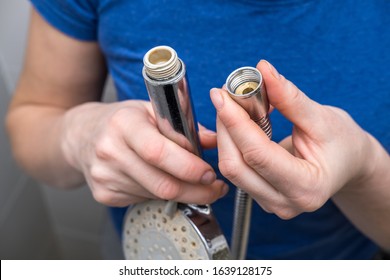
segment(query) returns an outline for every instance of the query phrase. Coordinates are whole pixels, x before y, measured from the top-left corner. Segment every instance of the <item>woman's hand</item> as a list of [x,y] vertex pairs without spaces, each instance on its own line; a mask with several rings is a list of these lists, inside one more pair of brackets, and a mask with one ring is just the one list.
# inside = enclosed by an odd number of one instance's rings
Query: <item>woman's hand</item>
[[232,100],[224,89],[211,89],[211,98],[217,110],[217,128],[219,156],[219,166],[222,174],[234,184],[249,193],[265,211],[273,213],[284,219],[289,219],[303,212],[313,211],[321,207],[327,200],[344,187],[359,182],[371,172],[366,163],[368,156],[371,142],[367,133],[356,124],[347,113],[340,109],[333,107],[321,105],[310,99],[293,84],[277,72],[275,68],[265,61],[261,61],[257,66],[263,76],[267,90],[270,104],[294,124],[292,135],[278,144],[268,139],[264,132],[251,120],[246,112]]
[[[109,104],[95,103],[87,103],[76,107],[68,111],[63,120],[62,150],[65,157],[71,166],[83,173],[95,199],[99,202],[112,206],[124,206],[147,199],[161,199],[174,200],[179,202],[204,204],[213,202],[227,192],[227,187],[221,180],[216,180],[216,176],[211,166],[198,157],[161,135],[156,126],[154,115],[150,103],[141,101],[128,101]],[[216,145],[216,135],[201,129],[200,135],[202,146],[211,147]]]

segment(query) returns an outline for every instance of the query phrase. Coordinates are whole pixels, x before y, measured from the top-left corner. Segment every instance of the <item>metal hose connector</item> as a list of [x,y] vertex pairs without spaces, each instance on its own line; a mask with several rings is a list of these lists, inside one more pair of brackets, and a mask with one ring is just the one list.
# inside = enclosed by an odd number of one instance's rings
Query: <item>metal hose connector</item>
[[[242,67],[232,72],[228,77],[226,81],[226,86],[230,95],[249,115],[252,120],[254,120],[270,139],[272,135],[272,127],[268,116],[269,104],[263,79],[261,74],[256,68],[250,67]],[[232,259],[245,259],[248,245],[250,227],[250,223],[252,203],[252,198],[245,192],[237,187],[235,201],[235,205],[233,227],[231,247]]]
[[255,121],[271,139],[272,131],[268,116],[269,104],[265,86],[261,73],[255,67],[243,67],[235,70],[229,75],[226,81],[226,86],[230,95],[241,107],[245,109],[253,121]]
[[179,71],[181,67],[181,63],[179,59],[175,50],[168,46],[158,46],[149,50],[145,55],[143,59],[146,74],[154,80],[164,80],[169,79],[175,76]]

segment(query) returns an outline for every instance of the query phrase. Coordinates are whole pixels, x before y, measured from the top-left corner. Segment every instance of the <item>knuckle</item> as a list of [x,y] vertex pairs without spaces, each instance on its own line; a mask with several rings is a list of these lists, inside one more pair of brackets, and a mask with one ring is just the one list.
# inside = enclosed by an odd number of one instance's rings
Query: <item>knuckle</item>
[[[350,114],[346,111],[340,108],[336,107],[326,106],[324,104],[324,107],[329,109],[332,111],[330,112],[334,112],[338,115],[337,116],[342,118],[345,119],[351,120],[352,118]],[[331,115],[333,115],[332,113]]]
[[152,139],[147,139],[145,140],[144,140],[141,146],[140,152],[140,156],[147,162],[153,165],[158,165],[163,161],[164,155],[164,146],[165,146],[164,142],[159,141],[159,142],[151,140]]
[[93,192],[93,196],[96,201],[102,204],[106,205],[113,206],[114,199],[112,193],[101,188],[99,188]]
[[219,161],[218,166],[223,176],[232,181],[235,181],[239,176],[240,164],[235,160],[228,159],[224,159]]
[[246,163],[250,166],[256,169],[264,169],[270,162],[268,153],[267,153],[265,148],[255,147],[256,148],[247,151],[243,153],[243,158]]
[[186,162],[178,163],[179,168],[176,169],[177,175],[177,177],[181,178],[183,180],[187,181],[191,181],[192,177],[193,178],[195,182],[197,178],[196,175],[200,173],[198,172],[203,170],[201,165],[197,165],[192,161],[190,162]]
[[124,195],[107,189],[100,188],[92,193],[95,200],[99,203],[107,206],[116,207],[124,207],[129,205],[135,202],[138,202],[138,199],[134,199],[133,197]]
[[109,127],[120,128],[130,119],[128,115],[129,115],[129,111],[128,108],[124,107],[120,108],[119,108],[113,113],[112,114],[108,120],[108,123]]
[[319,195],[315,194],[308,194],[300,199],[297,203],[297,208],[300,209],[305,212],[312,212],[320,208],[323,204],[322,200]]
[[153,194],[160,198],[160,199],[167,200],[175,200],[179,197],[180,193],[180,187],[177,183],[172,180],[166,178],[162,178],[158,183],[155,188]]
[[125,207],[135,203],[138,203],[147,200],[147,199],[143,197],[133,196],[135,195],[121,193],[114,190],[111,190],[105,186],[99,185],[100,184],[95,184],[91,187],[93,199],[94,198],[98,203],[108,206],[115,207]]
[[269,206],[268,210],[272,213],[273,213],[281,219],[284,220],[289,220],[295,217],[301,213],[303,212],[296,209],[296,208],[289,204],[284,204],[284,203],[281,205],[275,205]]
[[106,184],[109,180],[105,173],[103,172],[103,168],[99,165],[92,165],[89,170],[90,176],[93,182],[101,184]]
[[271,214],[272,213],[274,212],[272,211],[271,211],[269,207],[265,205],[258,203],[258,204],[263,210],[264,211],[267,213]]
[[113,159],[115,152],[115,145],[114,145],[112,140],[108,137],[103,137],[97,141],[95,145],[95,153],[97,157],[98,158],[102,160],[109,160]]
[[243,158],[244,160],[249,166],[258,171],[266,172],[267,170],[271,170],[274,163],[272,155],[270,151],[272,147],[271,146],[273,143],[269,138],[268,141],[261,145],[257,145],[248,149],[244,152],[243,153]]
[[304,212],[297,208],[295,204],[291,203],[291,201],[287,199],[283,200],[285,201],[281,201],[278,203],[269,203],[271,202],[264,203],[267,205],[262,205],[263,208],[266,212],[275,214],[277,216],[281,219],[284,220],[289,220]]
[[279,207],[276,209],[272,209],[271,211],[276,215],[283,220],[289,220],[295,217],[301,213],[301,211],[297,211],[297,210],[291,207]]

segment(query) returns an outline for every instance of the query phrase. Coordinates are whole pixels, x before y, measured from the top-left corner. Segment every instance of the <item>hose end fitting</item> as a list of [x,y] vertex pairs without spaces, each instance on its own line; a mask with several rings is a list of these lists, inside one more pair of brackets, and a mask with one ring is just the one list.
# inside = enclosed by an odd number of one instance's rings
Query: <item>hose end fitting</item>
[[229,93],[233,100],[235,100],[249,115],[251,119],[259,125],[270,138],[271,138],[272,131],[268,115],[269,107],[269,103],[263,78],[260,72],[256,68],[247,66],[239,68],[232,72],[228,77],[226,81],[226,86]]
[[165,80],[169,79],[173,77],[178,73],[181,68],[181,62],[177,55],[175,50],[168,46],[158,46],[149,50],[145,55],[143,59],[146,74],[153,80]]

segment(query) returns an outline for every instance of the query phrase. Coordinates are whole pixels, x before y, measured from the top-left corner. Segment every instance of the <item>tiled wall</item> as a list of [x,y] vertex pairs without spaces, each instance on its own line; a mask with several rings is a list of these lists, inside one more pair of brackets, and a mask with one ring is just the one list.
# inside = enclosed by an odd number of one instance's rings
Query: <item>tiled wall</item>
[[0,128],[0,259],[49,259],[53,258],[74,259],[102,259],[101,246],[102,236],[107,220],[106,208],[94,201],[87,187],[71,191],[62,191],[43,186],[33,181],[20,170],[12,159],[10,149],[4,129],[4,118],[10,97],[10,95],[15,87],[22,63],[27,30],[29,5],[27,0],[16,1],[0,1],[0,115],[1,119]]

